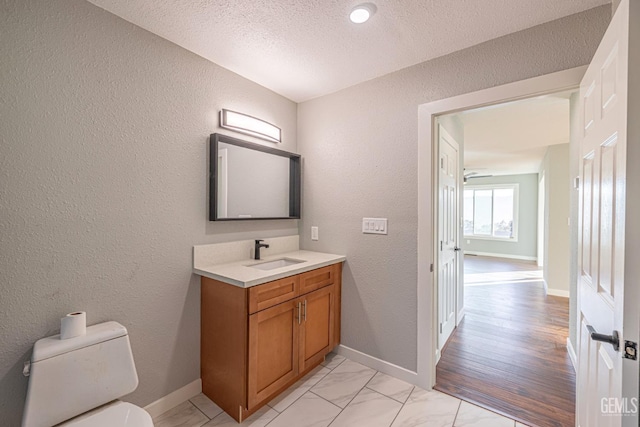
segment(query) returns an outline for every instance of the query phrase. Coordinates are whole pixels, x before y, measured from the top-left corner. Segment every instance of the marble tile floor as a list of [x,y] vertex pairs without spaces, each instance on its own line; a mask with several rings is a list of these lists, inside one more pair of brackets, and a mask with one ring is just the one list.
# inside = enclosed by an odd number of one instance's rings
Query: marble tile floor
[[201,394],[154,418],[155,427],[265,427],[462,427],[524,427],[524,425],[504,417],[437,391],[427,391],[332,353],[323,363],[239,425],[205,396]]

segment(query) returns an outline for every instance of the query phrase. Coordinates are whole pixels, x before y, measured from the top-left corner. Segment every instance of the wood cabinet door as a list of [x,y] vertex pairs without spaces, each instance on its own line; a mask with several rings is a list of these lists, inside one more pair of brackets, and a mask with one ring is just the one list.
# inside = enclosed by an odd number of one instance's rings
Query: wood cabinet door
[[335,288],[333,285],[319,289],[304,296],[299,299],[302,303],[302,321],[300,327],[300,372],[304,371],[309,367],[318,362],[333,348],[334,340]]
[[249,316],[248,384],[248,409],[250,410],[257,404],[275,392],[298,375],[299,315],[299,299],[282,303]]

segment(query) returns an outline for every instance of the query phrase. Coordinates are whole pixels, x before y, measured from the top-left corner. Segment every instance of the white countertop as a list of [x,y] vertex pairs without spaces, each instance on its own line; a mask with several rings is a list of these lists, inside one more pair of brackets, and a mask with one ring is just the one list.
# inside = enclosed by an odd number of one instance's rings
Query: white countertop
[[[216,265],[193,267],[194,273],[233,285],[240,287],[246,288],[294,275],[341,262],[346,260],[346,256],[300,250],[262,257],[260,260],[247,259]],[[297,260],[302,260],[303,262],[283,267],[265,271],[249,267],[252,265],[284,258],[289,258]]]

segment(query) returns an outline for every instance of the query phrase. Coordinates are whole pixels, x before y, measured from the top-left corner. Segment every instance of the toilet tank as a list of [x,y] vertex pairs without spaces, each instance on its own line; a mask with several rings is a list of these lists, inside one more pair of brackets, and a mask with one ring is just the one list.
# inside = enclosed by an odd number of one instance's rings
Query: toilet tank
[[38,340],[34,345],[31,361],[28,388],[22,424],[23,427],[50,427],[114,400],[134,391],[138,384],[138,380],[127,331],[125,327],[116,322],[111,321],[87,327],[85,336],[62,340],[56,335]]

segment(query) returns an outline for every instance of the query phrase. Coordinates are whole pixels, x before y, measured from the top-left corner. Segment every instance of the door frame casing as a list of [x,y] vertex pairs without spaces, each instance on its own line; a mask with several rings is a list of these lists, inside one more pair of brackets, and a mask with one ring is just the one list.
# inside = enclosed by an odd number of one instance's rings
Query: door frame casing
[[478,91],[420,105],[418,111],[418,196],[417,301],[417,385],[429,391],[435,384],[438,338],[437,268],[430,268],[438,265],[437,237],[438,213],[437,163],[438,159],[437,117],[446,114],[570,90],[578,89],[587,66],[574,68]]

